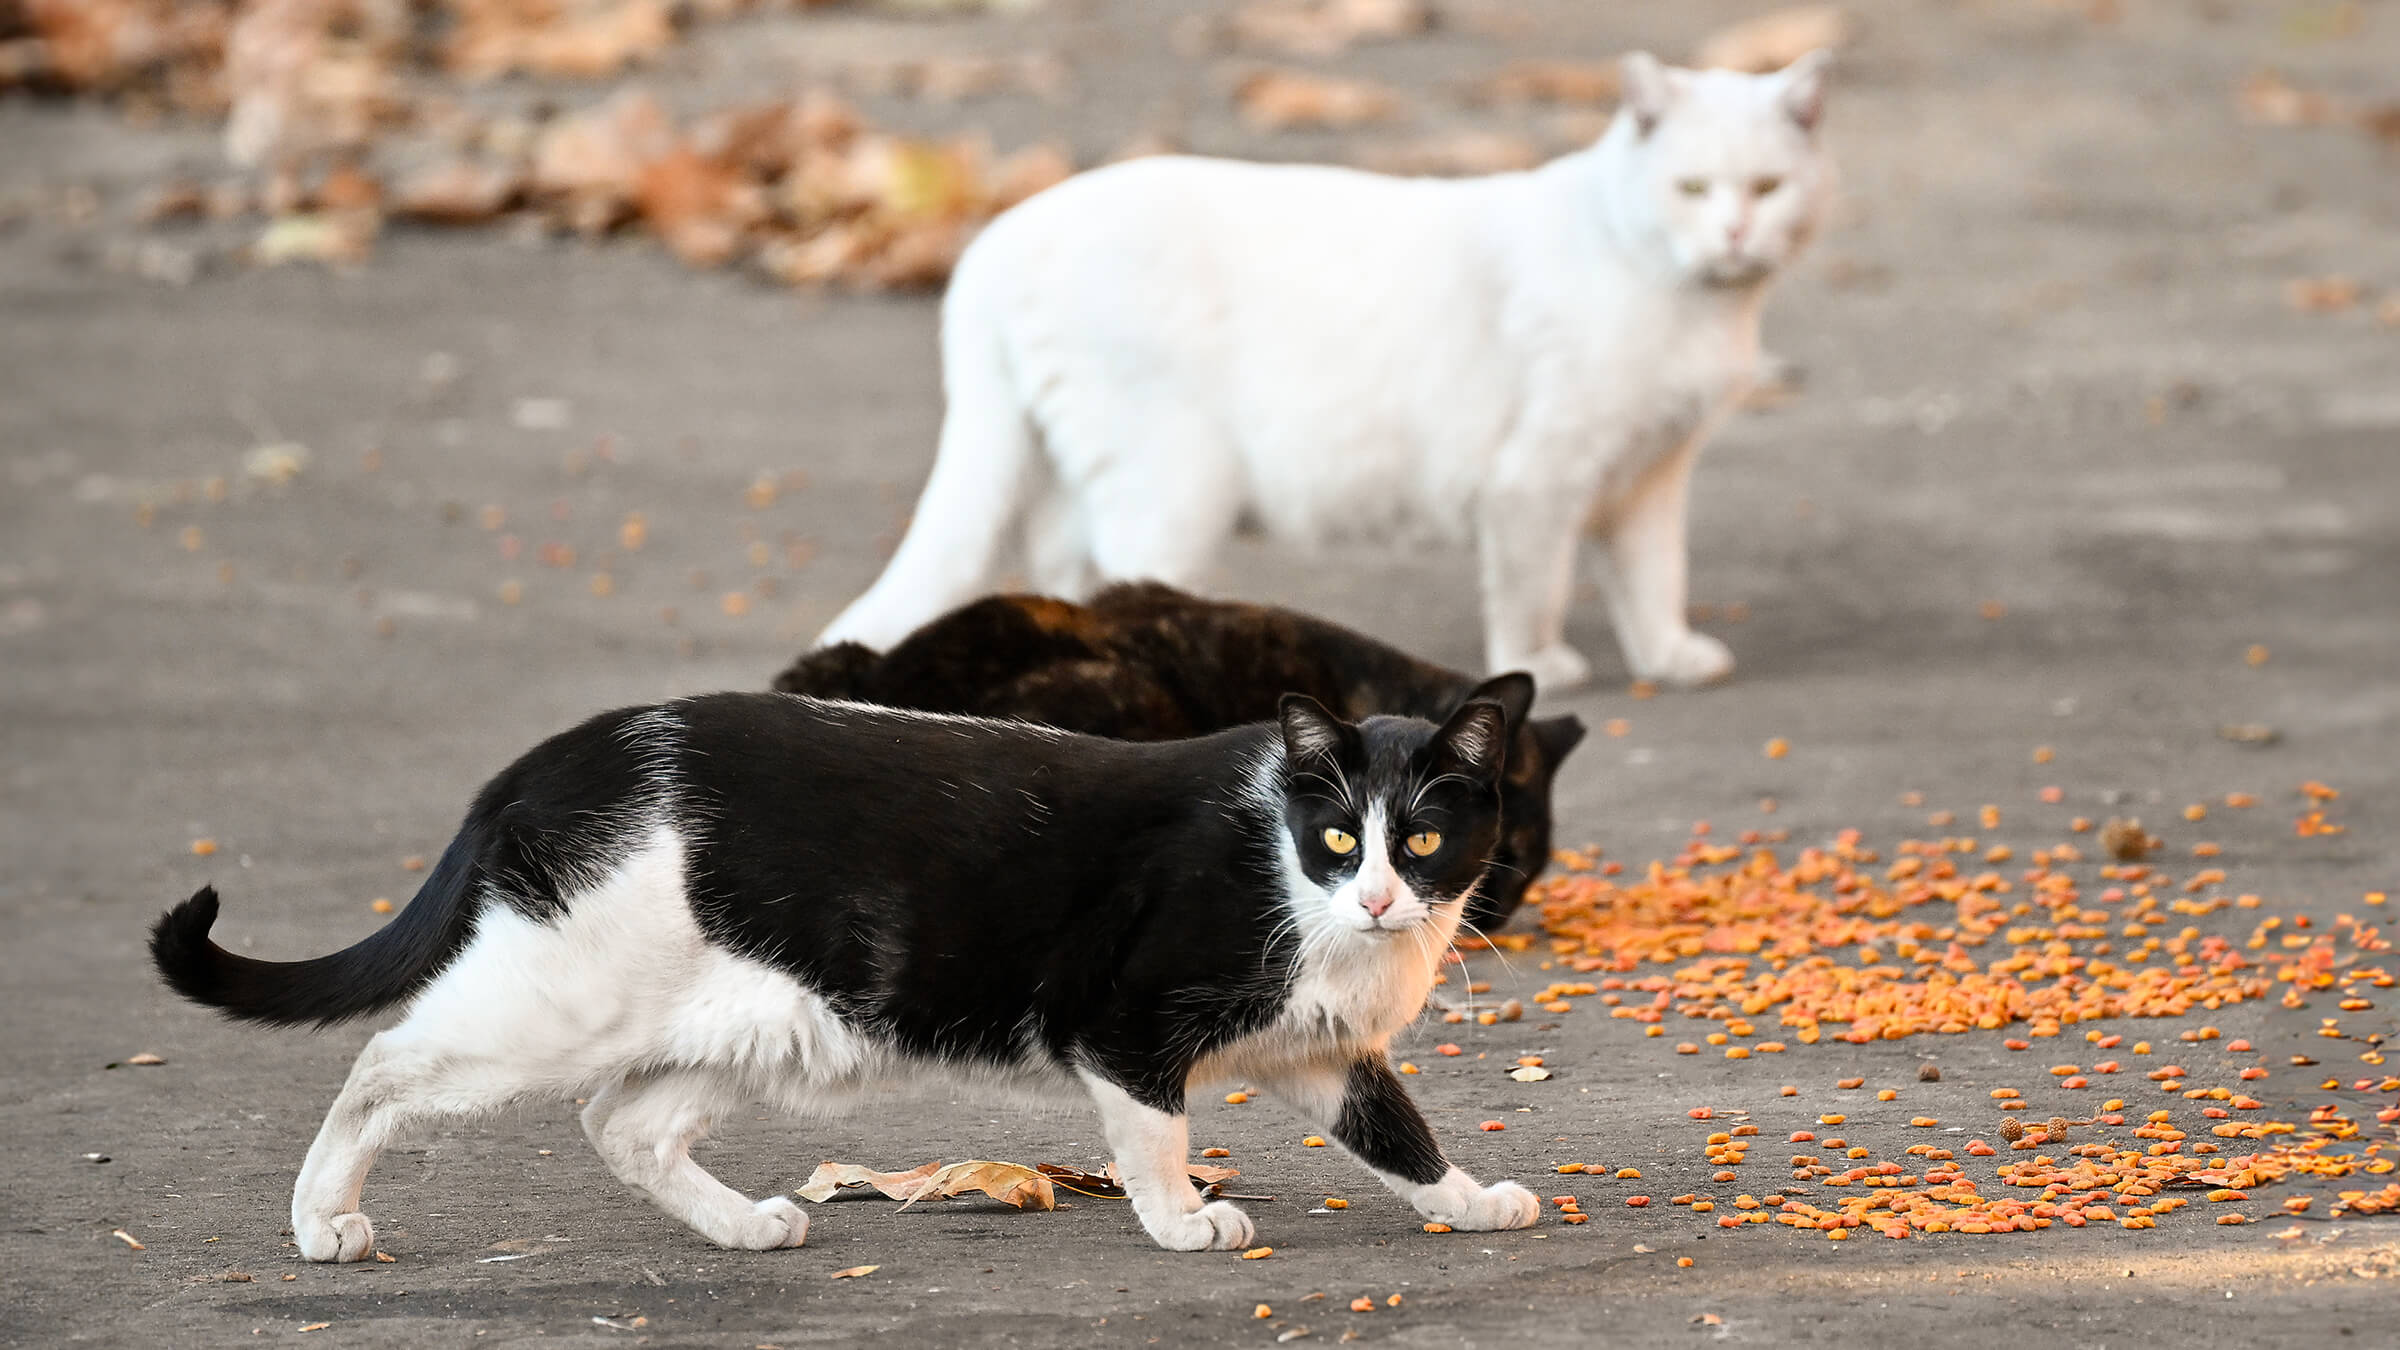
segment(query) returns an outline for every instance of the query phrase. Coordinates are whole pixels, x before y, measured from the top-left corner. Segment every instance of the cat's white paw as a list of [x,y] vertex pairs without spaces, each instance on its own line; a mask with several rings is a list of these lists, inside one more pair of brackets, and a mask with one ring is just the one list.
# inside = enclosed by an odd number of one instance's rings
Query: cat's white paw
[[1540,692],[1546,695],[1564,692],[1581,687],[1590,681],[1592,668],[1588,660],[1573,648],[1562,643],[1514,661],[1496,662],[1492,667],[1493,675],[1519,669],[1533,677]]
[[752,1216],[745,1219],[733,1235],[734,1241],[722,1244],[737,1250],[770,1250],[803,1246],[809,1224],[808,1216],[792,1199],[778,1196],[757,1202]]
[[1453,1228],[1469,1231],[1492,1231],[1525,1228],[1533,1225],[1539,1216],[1540,1205],[1536,1195],[1514,1181],[1500,1181],[1484,1187],[1470,1198],[1458,1217],[1448,1221]]
[[1735,664],[1732,653],[1724,643],[1707,634],[1686,630],[1669,643],[1649,668],[1635,671],[1638,677],[1684,688],[1698,687],[1722,680],[1731,675]]
[[1150,1229],[1151,1234],[1162,1248],[1179,1251],[1229,1250],[1251,1246],[1254,1235],[1253,1223],[1241,1209],[1229,1202],[1216,1201],[1190,1213],[1173,1217],[1161,1225]]
[[316,1262],[354,1262],[367,1259],[374,1251],[375,1235],[373,1227],[365,1213],[352,1212],[302,1220],[295,1223],[294,1235],[303,1258]]

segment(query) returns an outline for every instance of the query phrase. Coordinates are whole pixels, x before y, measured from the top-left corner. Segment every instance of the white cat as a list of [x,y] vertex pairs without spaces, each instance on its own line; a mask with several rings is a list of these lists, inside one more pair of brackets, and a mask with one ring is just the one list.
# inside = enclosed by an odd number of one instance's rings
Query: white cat
[[1245,516],[1294,541],[1426,533],[1478,544],[1489,668],[1527,670],[1549,691],[1587,680],[1589,663],[1563,640],[1578,538],[1588,521],[1605,542],[1603,590],[1633,675],[1691,686],[1728,675],[1731,653],[1686,622],[1686,491],[1696,451],[1754,374],[1765,285],[1812,234],[1834,174],[1816,138],[1828,54],[1818,51],[1769,76],[1668,68],[1639,52],[1624,59],[1625,106],[1596,145],[1532,171],[1461,180],[1403,179],[1335,168],[1168,157],[1133,161],[1076,177],[1000,216],[963,256],[945,304],[942,338],[948,410],[936,463],[907,536],[881,578],[819,637],[881,648],[994,583],[1020,521],[1035,585],[1070,597],[1127,577],[1192,585]]

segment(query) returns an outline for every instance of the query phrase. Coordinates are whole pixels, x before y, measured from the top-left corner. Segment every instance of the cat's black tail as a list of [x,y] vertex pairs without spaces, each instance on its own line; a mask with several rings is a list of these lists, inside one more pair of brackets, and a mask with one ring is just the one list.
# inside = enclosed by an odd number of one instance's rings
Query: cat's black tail
[[870,695],[871,678],[882,660],[878,653],[860,643],[843,641],[804,654],[775,678],[772,686],[776,691],[822,698],[872,702]]
[[152,929],[150,951],[161,976],[177,993],[235,1018],[277,1025],[326,1025],[377,1011],[411,995],[444,967],[472,935],[479,870],[471,827],[454,840],[406,908],[384,928],[349,948],[322,957],[292,962],[260,961],[226,951],[208,938],[220,908],[214,886],[205,887],[161,917]]

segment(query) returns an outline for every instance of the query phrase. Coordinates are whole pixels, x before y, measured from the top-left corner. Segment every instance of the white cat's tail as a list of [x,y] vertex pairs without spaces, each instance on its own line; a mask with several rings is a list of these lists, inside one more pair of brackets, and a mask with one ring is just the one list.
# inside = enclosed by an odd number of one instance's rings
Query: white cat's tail
[[970,249],[945,304],[942,338],[946,411],[935,462],[904,539],[877,581],[818,636],[817,646],[853,641],[877,650],[889,649],[925,622],[987,591],[998,575],[1002,552],[1024,513],[1031,488],[1041,475],[1035,431],[1012,379],[997,306],[980,284]]

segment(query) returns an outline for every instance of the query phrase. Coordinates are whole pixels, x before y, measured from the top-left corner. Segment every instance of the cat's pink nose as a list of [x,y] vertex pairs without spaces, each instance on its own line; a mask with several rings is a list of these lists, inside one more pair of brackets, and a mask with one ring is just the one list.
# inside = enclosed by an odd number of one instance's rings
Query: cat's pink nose
[[1370,916],[1379,918],[1390,909],[1393,903],[1393,896],[1388,892],[1380,892],[1367,896],[1361,903]]

